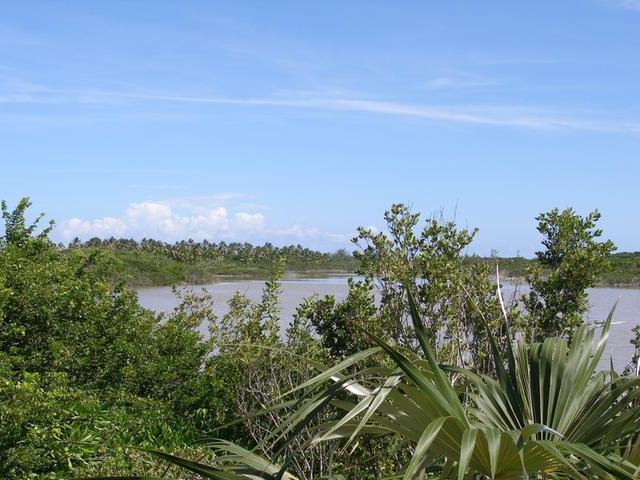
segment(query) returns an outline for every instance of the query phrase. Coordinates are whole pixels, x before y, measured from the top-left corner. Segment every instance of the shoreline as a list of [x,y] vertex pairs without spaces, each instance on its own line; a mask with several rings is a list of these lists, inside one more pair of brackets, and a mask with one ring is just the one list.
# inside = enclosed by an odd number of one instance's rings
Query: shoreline
[[[227,274],[214,274],[209,278],[199,281],[192,282],[186,281],[178,283],[126,283],[127,288],[136,289],[170,287],[174,286],[181,287],[190,287],[207,285],[226,282],[267,280],[269,276],[268,272],[257,272],[254,274],[249,273]],[[284,273],[282,281],[290,281],[319,278],[336,277],[346,277],[357,276],[355,272],[344,270],[291,270]],[[640,289],[640,282],[600,282],[590,288]],[[501,282],[516,285],[522,285],[526,284],[524,277],[519,276],[501,275]]]
[[[255,280],[268,280],[269,276],[269,271],[263,271],[265,272],[229,274],[212,274],[211,277],[196,282],[183,281],[179,283],[126,283],[127,288],[137,289],[146,288],[181,286],[187,287],[190,286],[199,286],[230,281]],[[347,277],[352,276],[356,276],[355,272],[344,270],[293,270],[284,272],[282,280],[286,281],[302,279],[325,278],[335,276],[342,276]]]

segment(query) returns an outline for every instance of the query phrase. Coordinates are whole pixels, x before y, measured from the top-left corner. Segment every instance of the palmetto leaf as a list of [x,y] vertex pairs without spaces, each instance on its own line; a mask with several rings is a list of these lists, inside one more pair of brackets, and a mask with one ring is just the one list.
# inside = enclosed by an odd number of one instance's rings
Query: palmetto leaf
[[[299,480],[295,476],[287,472],[280,466],[274,464],[260,456],[233,443],[222,440],[217,440],[207,445],[212,448],[219,454],[215,460],[215,465],[209,465],[184,458],[154,449],[140,449],[152,455],[184,470],[195,473],[204,478],[219,480]],[[131,476],[124,477],[113,476],[109,477],[93,477],[85,480],[146,480],[167,479],[170,477]]]
[[171,480],[171,477],[143,476],[109,476],[107,477],[82,477],[75,480]]
[[[550,338],[539,344],[508,346],[504,364],[494,337],[490,336],[498,378],[479,375],[464,369],[449,369],[465,376],[474,388],[464,402],[451,384],[446,372],[437,362],[411,293],[407,291],[412,320],[425,359],[416,359],[373,335],[369,336],[398,368],[378,387],[372,389],[359,385],[353,402],[338,399],[334,384],[310,399],[334,397],[332,403],[346,412],[342,419],[321,425],[316,442],[343,438],[349,441],[361,434],[394,434],[415,445],[413,456],[404,470],[404,479],[421,478],[426,468],[438,459],[445,459],[441,477],[463,479],[475,473],[493,479],[518,479],[543,475],[564,478],[632,479],[636,475],[632,460],[640,460],[640,447],[621,448],[637,430],[640,412],[635,404],[640,396],[640,380],[636,377],[610,376],[596,370],[606,343],[613,310],[603,325],[600,337],[596,339],[596,331],[585,326],[579,329],[571,343],[559,338]],[[329,376],[325,373],[307,382],[306,386],[314,388],[329,378],[340,379],[340,372],[334,368]],[[356,364],[345,360],[351,367]]]

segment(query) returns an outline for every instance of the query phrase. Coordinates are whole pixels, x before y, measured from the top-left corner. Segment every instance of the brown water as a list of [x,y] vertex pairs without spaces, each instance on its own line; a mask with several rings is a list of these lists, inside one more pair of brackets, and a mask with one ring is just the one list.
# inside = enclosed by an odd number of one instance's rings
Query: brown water
[[[632,337],[631,329],[640,322],[640,288],[595,288],[589,290],[590,310],[586,317],[586,321],[599,321],[604,320],[615,303],[618,302],[606,354],[601,364],[602,369],[608,367],[610,355],[616,369],[621,370],[631,359],[633,348],[629,341]],[[287,278],[282,283],[282,292],[280,297],[281,317],[281,329],[286,329],[297,307],[303,299],[313,295],[333,295],[338,299],[344,298],[348,292],[347,276],[333,276],[322,278]],[[243,280],[239,281],[226,281],[204,286],[193,287],[195,291],[204,288],[213,295],[215,314],[222,315],[228,311],[226,302],[238,291],[253,300],[259,300],[265,282],[257,280]],[[178,302],[170,287],[138,288],[140,302],[144,307],[161,312],[171,312]],[[513,285],[503,285],[503,294],[507,300],[517,288]]]

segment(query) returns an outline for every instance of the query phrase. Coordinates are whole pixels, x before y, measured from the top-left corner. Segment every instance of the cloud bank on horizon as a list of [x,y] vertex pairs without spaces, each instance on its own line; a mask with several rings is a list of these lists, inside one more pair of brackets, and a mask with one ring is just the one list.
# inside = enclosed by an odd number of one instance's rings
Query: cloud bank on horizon
[[336,233],[326,233],[315,227],[295,224],[280,228],[268,225],[264,214],[260,212],[242,210],[242,206],[222,205],[221,201],[226,200],[225,195],[202,198],[190,198],[162,201],[146,201],[129,204],[123,213],[117,216],[108,216],[90,219],[74,218],[63,219],[53,234],[66,244],[77,238],[84,240],[94,237],[105,238],[151,238],[172,243],[180,240],[191,239],[198,241],[248,241],[256,243],[268,241],[279,244],[285,244],[323,240],[337,249],[346,245],[349,236]]

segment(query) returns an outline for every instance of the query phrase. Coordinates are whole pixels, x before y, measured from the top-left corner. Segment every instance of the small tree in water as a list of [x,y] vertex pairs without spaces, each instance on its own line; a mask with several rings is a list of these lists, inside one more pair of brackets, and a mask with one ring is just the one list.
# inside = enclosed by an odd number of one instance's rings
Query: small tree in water
[[557,208],[536,217],[538,224],[537,230],[544,236],[543,244],[545,249],[536,253],[538,262],[527,269],[526,279],[532,290],[522,298],[528,314],[527,337],[538,340],[551,336],[571,336],[582,323],[582,317],[588,309],[588,301],[586,289],[594,286],[603,273],[611,268],[609,257],[616,248],[611,240],[599,241],[603,231],[596,226],[602,215],[596,210],[584,217],[580,216],[571,207],[560,212]]

